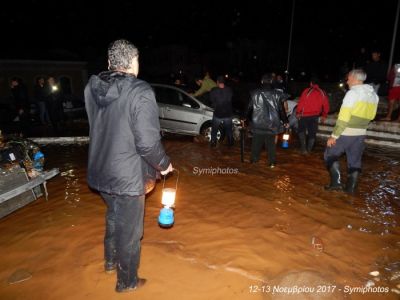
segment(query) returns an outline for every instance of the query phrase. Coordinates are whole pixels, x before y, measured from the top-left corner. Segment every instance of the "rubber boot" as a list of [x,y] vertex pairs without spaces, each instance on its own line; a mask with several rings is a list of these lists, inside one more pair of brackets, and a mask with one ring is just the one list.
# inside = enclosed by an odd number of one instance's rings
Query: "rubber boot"
[[298,134],[300,145],[300,153],[303,154],[307,154],[306,143],[306,137],[304,132],[302,132]]
[[325,188],[327,190],[343,190],[343,188],[341,184],[340,167],[339,161],[334,161],[328,170],[329,170],[330,178],[330,183],[327,187],[326,185]]
[[307,151],[310,153],[311,152],[313,148],[315,143],[315,139],[313,138],[309,138],[307,144]]
[[359,170],[354,170],[350,172],[347,177],[347,183],[346,181],[345,192],[348,193],[352,194],[354,193],[357,186],[358,180],[358,179],[360,172]]

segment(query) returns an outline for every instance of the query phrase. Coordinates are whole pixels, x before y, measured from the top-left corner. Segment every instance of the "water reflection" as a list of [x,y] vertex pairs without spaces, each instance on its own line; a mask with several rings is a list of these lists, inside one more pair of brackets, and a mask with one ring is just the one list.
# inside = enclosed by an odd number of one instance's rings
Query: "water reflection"
[[75,175],[76,170],[69,164],[66,164],[63,169],[68,169],[60,174],[63,176],[66,182],[65,185],[65,195],[64,199],[71,204],[74,205],[75,203],[80,201],[80,187],[79,180]]
[[289,176],[287,175],[279,175],[275,181],[274,180],[274,185],[279,191],[284,192],[290,192],[294,187]]

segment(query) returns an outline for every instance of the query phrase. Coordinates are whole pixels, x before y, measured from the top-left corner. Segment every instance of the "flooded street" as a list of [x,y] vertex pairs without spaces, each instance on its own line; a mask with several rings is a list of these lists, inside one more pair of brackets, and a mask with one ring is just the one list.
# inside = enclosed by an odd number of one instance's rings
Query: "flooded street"
[[[103,243],[105,206],[99,195],[89,189],[86,182],[87,146],[48,146],[43,148],[47,161],[46,168],[60,167],[60,175],[48,181],[49,201],[42,198],[0,220],[0,247],[3,255],[0,261],[0,299],[8,299],[264,299],[400,299],[400,154],[397,150],[368,148],[364,155],[364,164],[357,195],[351,196],[338,192],[326,192],[323,187],[330,180],[323,164],[323,148],[320,144],[312,155],[301,156],[292,145],[289,149],[278,148],[276,169],[268,168],[265,150],[258,164],[249,164],[249,142],[246,149],[246,162],[240,163],[240,149],[238,145],[231,149],[221,144],[215,149],[186,137],[169,136],[164,139],[165,148],[179,174],[175,213],[175,224],[170,230],[158,227],[157,219],[161,206],[162,181],[147,198],[141,263],[139,275],[149,280],[145,287],[133,293],[121,295],[114,292],[116,275],[105,274],[103,267]],[[166,186],[175,187],[177,172],[166,179]],[[345,179],[346,161],[341,158],[342,174]]]

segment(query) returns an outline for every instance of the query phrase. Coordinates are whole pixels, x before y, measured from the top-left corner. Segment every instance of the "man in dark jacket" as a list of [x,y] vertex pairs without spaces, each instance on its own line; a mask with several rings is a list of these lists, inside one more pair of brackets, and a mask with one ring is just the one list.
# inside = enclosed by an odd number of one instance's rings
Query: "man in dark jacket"
[[371,62],[365,65],[364,69],[367,74],[367,78],[365,83],[370,84],[378,95],[386,95],[386,91],[384,91],[387,87],[386,85],[388,66],[381,58],[381,53],[378,49],[371,52]]
[[20,78],[15,77],[11,79],[11,91],[13,99],[13,103],[15,110],[13,117],[16,122],[18,134],[25,136],[29,135],[30,127],[29,111],[30,109],[29,98],[27,89],[25,85]]
[[158,111],[154,93],[149,84],[137,78],[139,68],[138,55],[138,50],[131,42],[124,40],[118,40],[110,44],[108,51],[109,70],[91,77],[85,89],[85,104],[90,126],[90,137],[88,171],[87,179],[90,187],[99,191],[107,206],[106,219],[106,229],[104,242],[105,252],[105,272],[110,273],[117,269],[117,277],[116,292],[123,292],[131,291],[142,286],[147,280],[138,277],[138,268],[140,257],[140,241],[143,234],[143,223],[145,194],[152,190],[155,184],[157,171],[164,175],[173,170],[169,157],[165,154],[164,149],[160,141],[160,131]]
[[283,132],[283,127],[288,127],[288,119],[283,104],[285,95],[282,91],[273,89],[272,84],[273,77],[272,74],[264,74],[261,81],[262,87],[251,92],[251,97],[248,108],[247,113],[248,118],[251,119],[253,136],[252,139],[251,162],[254,163],[258,161],[260,156],[261,150],[264,142],[268,153],[269,164],[271,168],[274,168],[276,163],[276,146],[275,139],[276,135]]
[[231,146],[233,145],[232,122],[232,116],[233,112],[232,105],[232,89],[225,85],[225,81],[223,76],[218,76],[217,81],[217,87],[213,88],[210,93],[210,98],[211,104],[214,109],[213,117],[212,121],[211,144],[212,147],[216,146],[217,138],[217,134],[220,124],[223,123],[225,133],[228,139],[228,145]]

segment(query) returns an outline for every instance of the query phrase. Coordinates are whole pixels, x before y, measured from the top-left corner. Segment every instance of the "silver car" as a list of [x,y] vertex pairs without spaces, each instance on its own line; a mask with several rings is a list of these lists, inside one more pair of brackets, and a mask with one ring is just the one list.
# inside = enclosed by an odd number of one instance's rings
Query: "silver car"
[[[211,141],[211,128],[213,113],[213,109],[200,101],[183,90],[174,86],[162,84],[151,84],[156,96],[156,100],[159,108],[160,127],[162,132],[166,132],[182,134],[186,135],[199,136],[199,135],[207,141]],[[235,140],[239,139],[239,133],[240,119],[237,117],[233,117],[233,136]],[[224,135],[221,127],[217,134],[217,139],[220,140]]]

